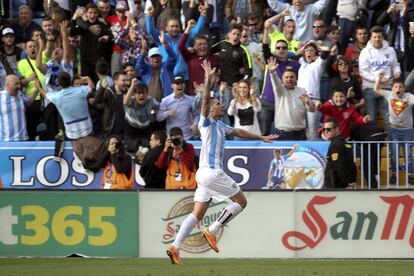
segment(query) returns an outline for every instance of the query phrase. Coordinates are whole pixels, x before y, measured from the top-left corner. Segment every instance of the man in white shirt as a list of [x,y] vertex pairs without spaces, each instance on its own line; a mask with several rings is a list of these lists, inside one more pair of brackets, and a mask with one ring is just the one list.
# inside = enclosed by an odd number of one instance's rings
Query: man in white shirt
[[398,79],[401,74],[401,69],[397,59],[396,53],[394,49],[390,47],[387,41],[384,41],[383,30],[381,26],[373,26],[370,31],[370,39],[366,47],[361,51],[359,59],[359,70],[362,80],[363,94],[366,110],[375,123],[376,121],[378,110],[378,104],[385,121],[388,127],[389,119],[388,105],[386,100],[375,93],[373,89],[375,80],[380,74],[385,74],[381,79],[380,88],[383,89],[390,90],[392,81],[394,79]]

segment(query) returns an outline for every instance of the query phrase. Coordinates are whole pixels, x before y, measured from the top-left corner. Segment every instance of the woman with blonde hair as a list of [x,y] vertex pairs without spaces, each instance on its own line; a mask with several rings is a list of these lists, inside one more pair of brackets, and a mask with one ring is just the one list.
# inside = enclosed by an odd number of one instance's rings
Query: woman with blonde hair
[[251,85],[249,81],[244,79],[233,85],[233,93],[234,99],[230,102],[229,107],[227,111],[229,115],[233,115],[235,119],[234,126],[236,128],[240,128],[258,135],[261,135],[260,127],[258,121],[258,114],[261,110],[261,104],[259,100],[256,96],[256,91],[255,87]]

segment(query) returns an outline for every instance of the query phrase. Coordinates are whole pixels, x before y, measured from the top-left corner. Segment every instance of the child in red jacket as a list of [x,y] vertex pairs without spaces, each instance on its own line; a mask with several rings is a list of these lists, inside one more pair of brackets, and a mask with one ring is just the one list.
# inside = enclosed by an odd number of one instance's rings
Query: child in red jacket
[[325,120],[334,116],[338,121],[340,125],[340,133],[346,138],[344,139],[349,139],[351,132],[351,122],[357,125],[364,125],[370,121],[370,115],[363,116],[356,111],[355,107],[347,101],[347,96],[345,91],[337,90],[333,90],[331,95],[331,99],[322,105],[319,101],[316,104],[316,108],[325,116]]

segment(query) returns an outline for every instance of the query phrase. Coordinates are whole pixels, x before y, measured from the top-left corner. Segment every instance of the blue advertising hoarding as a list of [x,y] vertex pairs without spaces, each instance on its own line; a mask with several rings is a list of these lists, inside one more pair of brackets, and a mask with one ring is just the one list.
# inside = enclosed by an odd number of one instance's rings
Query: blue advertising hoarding
[[[328,142],[298,141],[276,141],[272,143],[266,143],[254,141],[227,141],[224,159],[224,170],[245,190],[283,188],[294,188],[317,189],[323,186],[323,173],[326,162],[326,156],[329,144]],[[102,176],[103,170],[95,173],[83,169],[73,156],[72,148],[69,142],[65,149],[60,163],[53,159],[54,147],[54,142],[20,142],[18,143],[0,143],[0,180],[3,188],[18,189],[101,189]],[[143,188],[144,184],[139,174],[139,165],[135,164],[134,169],[135,179],[134,188],[139,189]],[[191,141],[198,152],[201,145],[200,141]],[[274,162],[275,156],[279,156]]]

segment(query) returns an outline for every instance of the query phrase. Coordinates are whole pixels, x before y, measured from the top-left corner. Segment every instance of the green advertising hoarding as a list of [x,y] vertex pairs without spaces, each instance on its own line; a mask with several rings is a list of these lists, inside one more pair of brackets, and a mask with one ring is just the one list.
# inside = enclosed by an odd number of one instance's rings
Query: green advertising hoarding
[[0,191],[0,256],[67,256],[73,254],[80,254],[88,256],[138,256],[138,196],[136,192],[82,191],[77,192],[67,191]]

